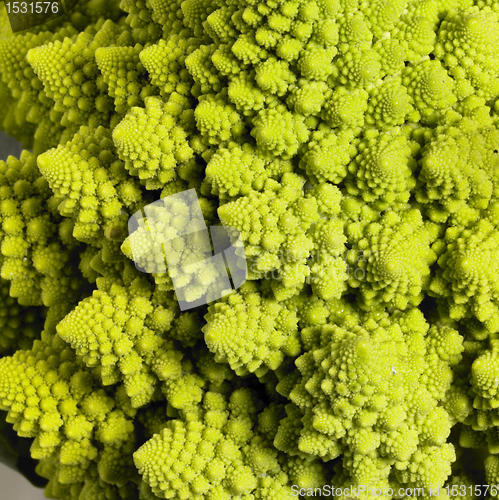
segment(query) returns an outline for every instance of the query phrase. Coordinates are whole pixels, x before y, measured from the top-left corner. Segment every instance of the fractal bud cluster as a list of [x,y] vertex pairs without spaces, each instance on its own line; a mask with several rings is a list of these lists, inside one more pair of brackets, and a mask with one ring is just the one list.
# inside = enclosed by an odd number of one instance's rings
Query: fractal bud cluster
[[[0,5],[0,129],[23,143],[23,154],[0,162],[0,415],[19,437],[28,438],[37,473],[47,480],[46,497],[63,500],[289,500],[308,489],[355,491],[355,500],[366,500],[377,487],[383,500],[400,497],[400,489],[418,488],[429,496],[474,498],[489,485],[487,497],[496,497],[499,473],[499,0],[81,0],[67,15],[13,35],[4,3]],[[208,303],[183,311],[175,288],[196,284],[182,300],[198,300],[197,289],[218,280],[212,267],[192,264],[199,249],[174,238],[185,233],[189,214],[174,201],[159,225],[175,243],[165,249],[169,269],[146,272],[134,263],[128,220],[151,204],[188,190],[196,194],[202,216],[200,227],[232,228],[243,246],[247,268],[246,283]],[[153,223],[144,223],[143,236],[133,241],[147,258]]]

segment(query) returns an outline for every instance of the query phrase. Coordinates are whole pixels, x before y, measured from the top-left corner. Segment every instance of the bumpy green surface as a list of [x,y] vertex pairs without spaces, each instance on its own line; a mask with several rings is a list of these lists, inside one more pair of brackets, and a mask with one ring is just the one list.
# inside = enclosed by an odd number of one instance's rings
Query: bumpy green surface
[[[426,497],[477,497],[476,485],[499,484],[499,4],[497,0],[81,0],[69,15],[13,36],[3,3],[0,7],[0,129],[23,143],[23,154],[0,162],[0,412],[16,433],[30,442],[38,473],[48,480],[46,497],[64,500],[289,500],[313,491],[315,497],[347,499],[365,500],[376,486],[380,500],[401,498],[400,488],[423,488]],[[190,189],[195,190],[206,226],[226,225],[238,229],[247,259],[248,282],[219,299],[182,313],[178,303],[213,296],[219,284],[220,268],[200,263],[207,251],[196,231],[206,228],[201,219],[189,224],[189,207],[171,197],[154,213],[158,241],[151,237],[149,222],[130,236],[128,219],[155,201]],[[161,245],[169,268],[158,268],[156,246]]]

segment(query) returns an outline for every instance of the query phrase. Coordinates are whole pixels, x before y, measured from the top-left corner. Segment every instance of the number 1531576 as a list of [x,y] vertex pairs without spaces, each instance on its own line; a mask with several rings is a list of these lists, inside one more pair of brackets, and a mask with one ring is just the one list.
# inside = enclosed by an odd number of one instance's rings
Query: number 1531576
[[43,2],[5,2],[5,4],[8,14],[31,14],[38,13],[36,14],[49,13],[58,13],[59,7],[58,2],[50,2],[47,1]]

